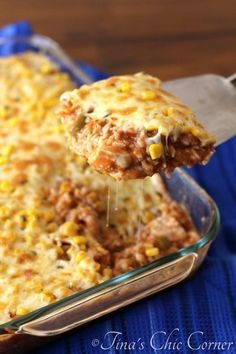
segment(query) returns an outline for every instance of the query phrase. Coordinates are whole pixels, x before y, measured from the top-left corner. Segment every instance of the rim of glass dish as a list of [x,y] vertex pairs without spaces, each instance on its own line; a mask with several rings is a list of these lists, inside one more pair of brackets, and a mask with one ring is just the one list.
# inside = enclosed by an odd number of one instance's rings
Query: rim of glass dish
[[82,291],[78,292],[38,309],[33,311],[28,314],[4,323],[0,325],[0,330],[8,329],[9,330],[17,330],[22,325],[30,321],[39,319],[45,315],[48,315],[57,310],[63,310],[63,307],[72,305],[78,301],[100,292],[102,290],[108,289],[115,285],[121,284],[124,280],[129,280],[138,275],[143,274],[147,271],[154,269],[169,263],[189,254],[195,252],[195,253],[214,240],[218,231],[220,223],[220,216],[218,208],[212,199],[191,177],[181,170],[178,171],[183,178],[187,179],[189,183],[199,190],[200,193],[208,200],[212,215],[211,221],[207,233],[205,234],[193,245],[185,247],[169,255],[153,261],[145,265],[111,279]]

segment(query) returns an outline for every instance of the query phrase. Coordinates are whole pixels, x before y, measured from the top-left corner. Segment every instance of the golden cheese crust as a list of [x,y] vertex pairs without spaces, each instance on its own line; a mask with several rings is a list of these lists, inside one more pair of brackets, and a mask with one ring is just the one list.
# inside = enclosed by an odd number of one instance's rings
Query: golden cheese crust
[[[65,91],[73,89],[74,85],[66,74],[61,72],[43,55],[28,52],[18,56],[0,59],[0,119],[1,123],[0,138],[0,323],[6,322],[17,316],[23,315],[73,293],[93,286],[129,270],[173,252],[182,247],[195,243],[199,237],[188,216],[181,206],[170,200],[160,180],[158,194],[153,188],[152,183],[148,180],[144,181],[143,198],[140,197],[139,181],[128,181],[119,186],[119,194],[115,185],[111,189],[109,217],[107,211],[107,197],[110,183],[108,178],[93,171],[76,155],[67,150],[63,127],[58,121],[55,112],[60,95]],[[156,223],[162,226],[157,230],[154,221],[158,218]],[[137,208],[137,200],[140,200],[141,208]],[[151,234],[154,227],[156,230],[155,235]]]
[[152,175],[162,170],[170,174],[176,166],[186,165],[191,166],[195,163],[205,163],[209,158],[213,150],[214,140],[198,122],[190,108],[185,105],[176,97],[162,89],[160,80],[144,73],[138,73],[134,75],[117,76],[89,85],[85,85],[78,89],[64,93],[61,97],[61,108],[60,115],[65,126],[71,148],[77,153],[87,158],[89,164],[103,174],[108,174],[118,179],[141,178]]

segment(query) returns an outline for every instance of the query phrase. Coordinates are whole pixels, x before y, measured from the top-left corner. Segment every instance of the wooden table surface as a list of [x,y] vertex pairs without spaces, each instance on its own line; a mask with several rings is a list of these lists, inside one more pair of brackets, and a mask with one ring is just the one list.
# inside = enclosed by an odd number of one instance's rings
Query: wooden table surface
[[140,71],[146,71],[165,79],[210,72],[229,75],[236,71],[236,0],[230,0],[106,0],[13,0],[0,0],[0,25],[24,19],[30,21],[35,31],[50,36],[60,43],[71,56],[96,66],[111,73],[126,73]]

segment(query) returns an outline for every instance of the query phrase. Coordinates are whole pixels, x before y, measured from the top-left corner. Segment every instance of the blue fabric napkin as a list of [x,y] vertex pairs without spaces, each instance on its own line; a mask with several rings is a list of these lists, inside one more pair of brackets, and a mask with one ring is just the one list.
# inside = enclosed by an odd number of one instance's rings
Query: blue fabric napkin
[[[126,308],[95,321],[61,338],[57,338],[51,343],[35,351],[34,354],[52,354],[129,353],[182,353],[186,354],[193,353],[236,353],[236,137],[219,147],[209,164],[205,167],[197,166],[188,171],[201,186],[211,195],[218,205],[221,215],[221,228],[219,234],[214,242],[202,267],[192,278],[172,288],[131,305]],[[19,34],[24,35],[33,33],[31,28],[26,22],[20,22],[8,26],[0,30],[0,37]],[[106,76],[90,66],[80,63],[85,70],[96,80]]]

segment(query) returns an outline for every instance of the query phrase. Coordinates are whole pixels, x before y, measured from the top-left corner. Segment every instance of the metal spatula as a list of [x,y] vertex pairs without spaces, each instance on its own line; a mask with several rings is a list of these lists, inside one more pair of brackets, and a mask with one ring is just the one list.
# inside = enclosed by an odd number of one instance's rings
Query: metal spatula
[[[209,74],[185,78],[169,81],[163,83],[164,88],[180,98],[183,102],[190,106],[196,115],[198,119],[211,134],[216,138],[217,144],[220,144],[236,134],[236,87],[234,83],[236,80],[236,73],[228,78],[213,74]],[[54,51],[57,57],[61,57],[63,61],[78,80],[78,82],[89,84],[93,81],[91,77],[80,68],[71,60],[57,43],[47,37],[39,35],[34,35],[27,38],[29,43],[45,50],[45,49],[50,48],[50,53]]]
[[[197,118],[210,133],[216,138],[217,144],[220,144],[236,134],[236,85],[233,84],[236,80],[236,73],[228,78],[213,74],[209,74],[185,78],[169,81],[163,83],[164,88],[180,98],[183,102],[190,106],[196,115]],[[52,49],[56,52],[57,56],[62,58],[64,62],[74,75],[80,82],[90,84],[93,80],[80,68],[70,59],[58,44],[47,37],[39,35],[34,35],[29,37],[28,41],[32,44],[36,44],[38,47],[49,48],[51,53]]]
[[162,87],[180,98],[185,103],[190,106],[196,115],[198,121],[202,123],[205,128],[215,137],[218,145],[227,140],[236,134],[236,73],[228,78],[213,74],[207,74],[198,76],[191,77],[164,82]]

